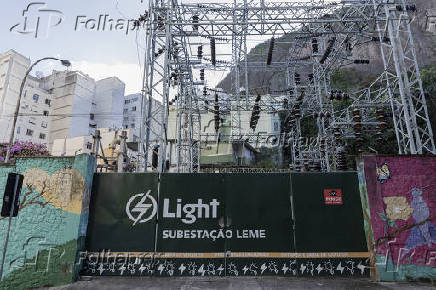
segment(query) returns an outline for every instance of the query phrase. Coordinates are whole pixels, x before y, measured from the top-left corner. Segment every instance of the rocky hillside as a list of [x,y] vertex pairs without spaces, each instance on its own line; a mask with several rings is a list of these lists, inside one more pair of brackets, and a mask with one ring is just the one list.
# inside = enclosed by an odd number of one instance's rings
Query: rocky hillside
[[[418,61],[421,67],[430,66],[436,64],[436,33],[427,32],[425,29],[428,12],[433,9],[436,11],[436,0],[416,0],[418,10],[415,18],[412,24],[412,29],[414,34],[415,46],[417,50]],[[371,64],[355,66],[353,69],[363,76],[379,74],[383,69],[380,53],[380,49],[378,43],[370,43],[357,49],[353,53],[355,58],[367,58],[371,60]],[[284,72],[253,72],[249,71],[249,87],[260,87],[258,86],[268,87],[272,90],[281,90],[285,89],[285,76]],[[277,39],[273,55],[273,61],[286,61],[290,45],[285,37]],[[248,57],[250,61],[253,60],[266,61],[269,45],[268,41],[258,45],[250,51]],[[231,90],[231,77],[228,75],[216,86],[227,91]],[[241,75],[241,80],[245,79]]]

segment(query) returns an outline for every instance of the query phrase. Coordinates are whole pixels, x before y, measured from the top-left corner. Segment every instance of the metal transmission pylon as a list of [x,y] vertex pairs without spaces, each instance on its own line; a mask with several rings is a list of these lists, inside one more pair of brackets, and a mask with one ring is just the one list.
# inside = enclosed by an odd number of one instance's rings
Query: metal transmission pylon
[[[150,143],[150,129],[160,127],[159,154],[156,171],[164,172],[167,166],[168,122],[170,94],[176,94],[177,126],[177,172],[194,172],[199,169],[200,139],[200,122],[197,93],[193,82],[192,65],[188,51],[186,37],[175,23],[182,23],[186,21],[177,1],[169,0],[161,1],[150,1],[146,31],[146,50],[144,74],[144,93],[148,100],[156,99],[162,102],[160,113],[152,117],[152,102],[148,101],[147,111],[143,110],[145,133],[143,139],[144,147],[144,171],[148,166],[148,155],[151,148]],[[152,127],[152,123],[159,125]]]
[[[165,171],[167,160],[169,98],[174,97],[177,124],[176,128],[177,172],[196,172],[200,169],[199,159],[202,143],[212,139],[218,143],[218,135],[231,142],[242,139],[257,143],[260,134],[242,134],[241,111],[252,111],[255,107],[264,112],[275,112],[286,110],[289,116],[284,138],[291,151],[291,166],[297,167],[311,160],[319,163],[322,171],[330,171],[338,162],[334,159],[340,146],[340,158],[344,158],[344,149],[347,139],[361,139],[361,131],[352,130],[363,125],[383,127],[385,123],[377,120],[377,109],[391,107],[400,154],[436,153],[412,37],[409,12],[414,6],[404,0],[358,0],[336,1],[313,0],[302,2],[286,2],[258,0],[231,1],[227,3],[207,3],[197,4],[187,1],[167,0],[153,0],[150,5],[147,21],[146,55],[144,79],[144,95],[148,101],[152,98],[162,101],[162,110],[157,114],[149,105],[143,113],[145,130],[141,136],[145,168],[147,155],[151,147],[150,135],[151,123],[158,123],[160,130],[158,171]],[[384,68],[383,74],[366,90],[346,93],[347,98],[352,100],[352,105],[338,111],[332,102],[343,99],[344,93],[335,91],[330,84],[330,76],[337,69],[350,64],[366,64],[366,60],[358,60],[352,51],[374,40],[376,34],[380,43]],[[248,71],[280,72],[287,75],[287,82],[282,95],[273,93],[267,88],[258,88],[259,84],[249,83]],[[201,134],[201,112],[215,112],[215,121],[223,115],[231,115],[231,130],[228,137],[217,129],[214,137],[211,133]],[[231,73],[231,90],[216,99],[213,88],[207,88],[204,71],[211,72],[219,71]],[[270,50],[264,60],[247,56],[250,37],[270,41]],[[304,118],[313,118],[319,131],[315,139],[303,140],[301,122]],[[280,48],[280,44],[290,47],[287,61],[274,59],[271,55],[274,49],[274,44]],[[203,48],[210,47],[210,55],[203,54]],[[194,79],[198,69],[201,75],[201,81]],[[288,105],[283,106],[285,98]]]
[[382,57],[385,69],[384,78],[392,104],[395,128],[399,145],[399,154],[422,154],[428,152],[436,154],[433,134],[430,122],[418,64],[416,54],[415,46],[410,23],[412,19],[409,15],[409,11],[412,12],[416,11],[416,7],[410,2],[404,0],[388,1],[381,1],[373,0],[376,17],[377,30],[381,47]]

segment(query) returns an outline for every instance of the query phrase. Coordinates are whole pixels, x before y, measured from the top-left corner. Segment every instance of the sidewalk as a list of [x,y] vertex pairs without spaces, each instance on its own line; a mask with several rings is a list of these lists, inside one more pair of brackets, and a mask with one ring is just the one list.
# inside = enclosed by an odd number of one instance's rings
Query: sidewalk
[[94,277],[89,281],[81,281],[69,286],[50,288],[56,290],[75,290],[88,289],[92,290],[129,289],[181,289],[185,290],[192,289],[236,289],[240,290],[281,289],[300,289],[304,290],[315,289],[416,289],[434,289],[430,283],[376,283],[366,279],[317,278],[312,279],[306,278],[295,278],[265,277],[257,278],[253,277],[227,278],[151,278],[103,277]]

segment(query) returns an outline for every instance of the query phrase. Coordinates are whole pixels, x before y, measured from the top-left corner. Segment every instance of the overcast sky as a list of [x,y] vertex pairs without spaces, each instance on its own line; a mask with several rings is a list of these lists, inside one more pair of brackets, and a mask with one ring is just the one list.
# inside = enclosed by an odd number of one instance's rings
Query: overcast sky
[[[141,85],[141,70],[138,63],[138,57],[136,41],[136,33],[132,32],[126,35],[125,31],[108,31],[104,32],[83,29],[83,25],[79,25],[79,31],[75,31],[77,16],[84,16],[79,19],[85,21],[92,18],[98,19],[100,15],[108,14],[112,19],[125,18],[137,18],[145,9],[146,5],[139,0],[124,0],[119,2],[112,0],[51,0],[39,1],[46,3],[46,8],[61,11],[63,19],[59,26],[51,27],[47,32],[47,26],[54,26],[58,21],[58,13],[54,12],[50,13],[41,11],[37,12],[38,8],[45,5],[35,6],[29,13],[28,31],[32,30],[35,26],[37,15],[41,15],[39,33],[36,39],[34,33],[21,34],[16,31],[23,31],[23,10],[31,3],[36,3],[36,1],[0,0],[1,5],[0,30],[0,53],[12,49],[28,57],[33,61],[43,57],[50,56],[65,58],[71,60],[73,64],[73,70],[81,70],[97,80],[105,77],[116,76],[126,83],[126,93],[132,93],[139,92]],[[38,71],[42,71],[46,74],[54,68],[61,68],[47,61],[34,69]],[[12,33],[9,28],[20,23],[18,27]],[[144,54],[140,48],[140,55]],[[46,16],[51,14],[52,18]]]
[[[136,93],[140,91],[142,80],[142,69],[139,64],[143,62],[143,33],[130,32],[126,35],[126,30],[108,31],[98,31],[85,28],[83,23],[91,19],[98,21],[100,15],[109,15],[107,19],[136,19],[143,13],[148,6],[148,0],[73,0],[42,0],[32,1],[10,0],[0,0],[1,7],[0,24],[0,53],[13,49],[29,58],[33,61],[46,56],[52,56],[71,60],[73,64],[73,70],[80,70],[97,80],[107,77],[116,76],[126,83],[126,93]],[[56,63],[47,62],[38,66],[34,71],[41,71],[46,75],[53,69],[62,69]],[[24,29],[24,23],[23,10],[27,8],[29,4],[38,2],[26,13],[28,17],[27,30]],[[182,2],[228,2],[233,3],[233,1],[217,0],[211,1],[186,0]],[[38,15],[40,20],[37,39],[34,32]],[[225,73],[219,73],[216,78],[224,77]],[[63,21],[55,27],[61,16]],[[48,9],[57,11],[47,12]]]

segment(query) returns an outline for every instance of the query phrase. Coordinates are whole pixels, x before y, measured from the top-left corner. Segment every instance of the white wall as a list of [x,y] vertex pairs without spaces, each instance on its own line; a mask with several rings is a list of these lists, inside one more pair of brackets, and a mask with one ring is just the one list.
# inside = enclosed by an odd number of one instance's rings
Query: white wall
[[40,88],[40,80],[32,77],[28,77],[21,101],[20,110],[20,114],[25,115],[19,117],[17,121],[16,127],[15,140],[30,141],[36,143],[42,143],[48,145],[50,132],[50,115],[52,111],[52,95],[47,91]]
[[80,72],[70,71],[64,71],[62,72],[54,71],[52,75],[42,79],[43,83],[42,85],[53,94],[51,123],[49,147],[51,147],[54,140],[93,134],[96,123],[91,120],[91,114],[95,109],[95,104],[94,100],[95,94],[95,81],[88,76]]
[[[132,129],[135,141],[140,138],[141,118],[142,98],[141,94],[134,94],[125,96],[124,100],[123,109],[123,129]],[[161,120],[161,112],[162,106],[160,102],[156,100],[153,100],[152,105],[152,114],[156,120]],[[157,123],[152,121],[151,124],[150,139],[153,143],[153,141],[157,140],[157,136],[160,132],[160,125]],[[148,105],[148,101],[144,101],[144,107],[145,107],[144,111],[147,112]],[[145,129],[144,132],[145,135]]]
[[112,128],[117,129],[122,128],[123,124],[123,111],[124,103],[125,85],[122,81],[115,77],[111,77],[96,82],[96,86],[95,101],[96,102],[95,119],[98,128]]
[[30,60],[12,50],[0,55],[0,142],[8,142],[12,126],[13,118],[21,84],[27,70],[30,65]]

